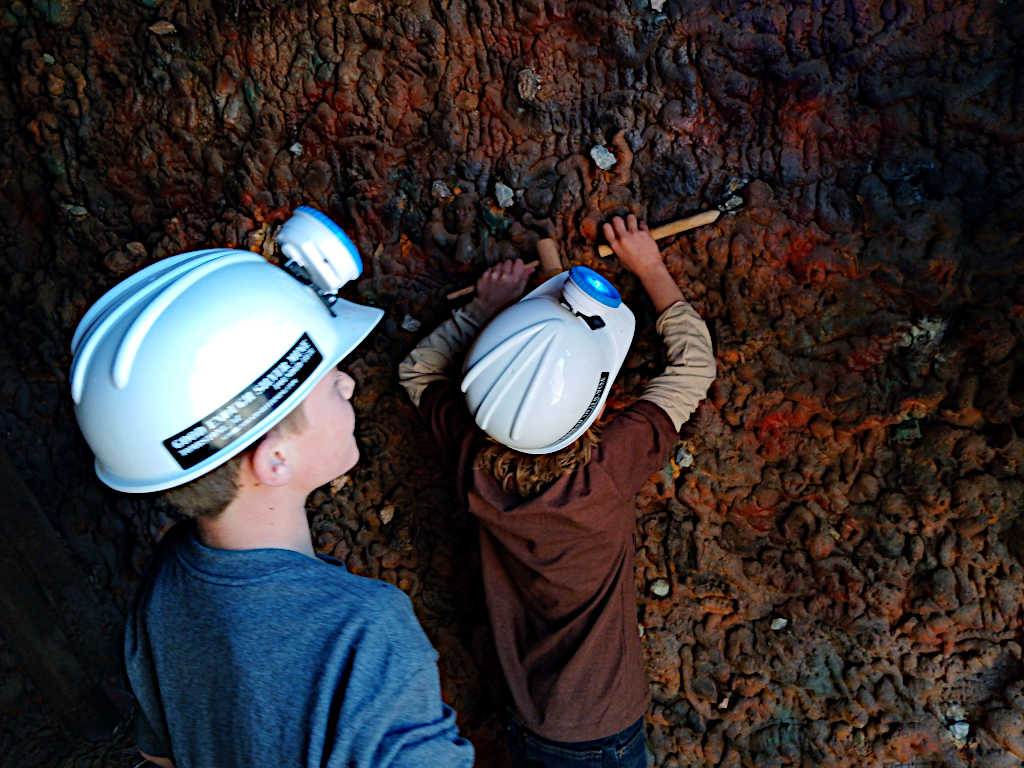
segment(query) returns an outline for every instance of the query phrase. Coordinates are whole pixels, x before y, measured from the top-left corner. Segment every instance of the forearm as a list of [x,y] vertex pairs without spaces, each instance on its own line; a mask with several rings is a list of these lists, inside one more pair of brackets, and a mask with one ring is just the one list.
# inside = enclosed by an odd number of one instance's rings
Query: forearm
[[657,330],[663,337],[667,352],[667,364],[664,372],[648,383],[641,398],[654,402],[668,414],[677,430],[686,422],[699,403],[705,396],[715,377],[716,366],[709,332],[705,323],[691,306],[682,297],[665,309],[657,320]]
[[423,393],[431,383],[449,378],[446,372],[457,359],[463,354],[478,332],[488,319],[488,314],[479,301],[475,300],[467,305],[454,311],[452,315],[419,343],[399,365],[399,381],[409,396],[414,405],[418,406]]
[[668,271],[664,263],[659,261],[638,272],[637,275],[653,304],[657,313],[661,314],[675,303],[685,300],[677,284]]

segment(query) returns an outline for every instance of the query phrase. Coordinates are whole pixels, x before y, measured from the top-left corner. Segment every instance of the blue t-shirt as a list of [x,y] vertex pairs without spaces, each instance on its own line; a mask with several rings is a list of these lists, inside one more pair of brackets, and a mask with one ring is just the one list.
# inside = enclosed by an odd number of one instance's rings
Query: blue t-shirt
[[474,748],[458,734],[454,714],[441,700],[435,652],[416,619],[406,594],[386,583],[353,575],[331,558],[314,559],[289,550],[270,549],[230,551],[207,548],[197,541],[191,525],[178,525],[166,535],[126,626],[125,652],[128,675],[141,708],[137,745],[149,755],[172,758],[177,767],[284,766],[371,768],[391,766],[472,766]]

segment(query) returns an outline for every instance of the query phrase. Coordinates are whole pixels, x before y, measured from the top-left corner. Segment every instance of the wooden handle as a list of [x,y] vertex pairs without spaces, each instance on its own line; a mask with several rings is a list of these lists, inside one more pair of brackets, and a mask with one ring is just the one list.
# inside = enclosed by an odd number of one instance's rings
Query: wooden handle
[[[662,225],[650,230],[651,236],[657,241],[716,221],[721,212],[715,208],[695,215]],[[605,257],[612,254],[613,250],[609,245],[603,244],[598,247],[598,256]]]
[[470,285],[447,294],[446,298],[449,300],[453,300],[472,293],[475,291],[475,285]]
[[561,258],[556,244],[554,240],[550,238],[542,238],[537,243],[537,249],[542,275],[545,277],[549,277],[562,271],[562,267]]
[[[452,292],[446,295],[446,299],[451,300],[473,293],[475,290],[475,283],[474,285],[470,285]],[[534,260],[523,265],[528,268],[535,266],[542,262],[538,260]]]

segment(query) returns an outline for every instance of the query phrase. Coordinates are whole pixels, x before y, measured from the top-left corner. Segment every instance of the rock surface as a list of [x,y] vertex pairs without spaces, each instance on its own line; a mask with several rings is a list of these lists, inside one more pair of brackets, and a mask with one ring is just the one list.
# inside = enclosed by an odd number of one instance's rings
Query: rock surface
[[[387,309],[387,318],[351,359],[363,459],[349,479],[309,498],[316,545],[361,574],[385,579],[406,590],[440,656],[444,689],[484,766],[502,766],[500,679],[484,614],[473,523],[457,514],[449,484],[393,372],[413,340],[401,321],[408,315],[430,328],[445,316],[444,292],[473,282],[485,265],[520,255],[530,260],[537,237],[555,236],[566,258],[598,268],[616,283],[638,315],[638,335],[611,401],[611,411],[634,398],[661,364],[650,309],[630,275],[594,254],[602,220],[631,211],[657,225],[713,205],[735,179],[748,178],[744,208],[663,246],[669,270],[713,330],[719,379],[682,433],[683,449],[637,496],[638,612],[653,696],[646,732],[659,766],[1010,766],[1024,758],[1024,694],[1021,655],[1024,536],[1024,259],[1023,15],[1018,4],[993,2],[725,3],[550,3],[216,0],[95,3],[15,1],[0,11],[0,199],[4,342],[0,351],[0,415],[7,450],[83,568],[123,612],[156,540],[173,519],[159,500],[120,497],[99,484],[73,419],[67,380],[71,334],[90,303],[129,272],[169,255],[210,246],[245,247],[277,260],[272,235],[296,205],[315,205],[336,219],[358,244],[367,269],[349,296]],[[0,644],[0,753],[22,765],[135,765],[129,735],[102,745],[75,743],[49,721],[9,648]],[[489,204],[497,180],[523,194],[504,210]],[[589,152],[606,146],[616,165],[598,171]]]

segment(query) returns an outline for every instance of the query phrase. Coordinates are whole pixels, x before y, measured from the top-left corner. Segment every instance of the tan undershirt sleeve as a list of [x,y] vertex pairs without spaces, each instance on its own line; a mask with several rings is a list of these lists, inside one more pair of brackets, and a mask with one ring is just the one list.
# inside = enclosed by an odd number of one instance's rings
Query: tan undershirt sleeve
[[656,329],[663,338],[667,351],[667,364],[664,372],[649,382],[640,398],[653,402],[664,410],[669,416],[677,430],[686,422],[699,403],[706,395],[708,389],[715,378],[716,366],[709,332],[706,324],[686,301],[678,301],[664,310],[657,320]]
[[399,383],[404,387],[412,403],[418,407],[423,393],[431,383],[449,379],[445,372],[465,351],[488,319],[478,300],[474,299],[468,304],[453,311],[452,317],[446,320],[416,346],[398,366]]

